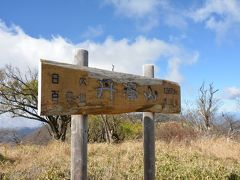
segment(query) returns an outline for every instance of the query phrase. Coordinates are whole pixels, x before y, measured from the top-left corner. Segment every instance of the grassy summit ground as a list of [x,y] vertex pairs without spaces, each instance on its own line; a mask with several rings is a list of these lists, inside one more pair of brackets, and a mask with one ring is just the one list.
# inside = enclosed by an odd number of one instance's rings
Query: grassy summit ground
[[[157,179],[240,179],[240,144],[230,141],[225,138],[210,139],[208,138],[201,138],[195,141],[175,142],[167,143],[160,141],[156,141],[156,173]],[[23,179],[70,179],[70,146],[66,143],[61,143],[53,141],[46,146],[28,145],[11,146],[7,145],[0,145],[0,179],[14,179],[18,180]],[[142,142],[138,141],[129,141],[119,144],[89,144],[88,175],[90,179],[142,179],[143,173],[143,153]]]

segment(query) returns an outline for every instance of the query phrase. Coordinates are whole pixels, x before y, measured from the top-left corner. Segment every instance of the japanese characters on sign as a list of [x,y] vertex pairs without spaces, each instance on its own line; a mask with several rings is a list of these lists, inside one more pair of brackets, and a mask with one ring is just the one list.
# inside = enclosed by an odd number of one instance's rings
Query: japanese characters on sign
[[[104,92],[109,92],[110,94],[109,99],[111,102],[114,98],[114,94],[116,91],[116,89],[114,89],[114,81],[111,79],[99,79],[97,80],[98,86],[96,89],[96,98],[100,99],[104,98]],[[136,100],[138,97],[137,84],[134,82],[126,82],[128,83],[123,83],[123,92],[127,100]],[[76,102],[80,104],[86,103],[86,92],[78,92],[80,93],[76,95],[71,91],[67,91],[65,94],[65,98],[67,103],[71,105],[72,104]],[[147,87],[143,94],[145,98],[146,101],[157,101],[158,97],[158,92],[157,90],[153,90],[151,86],[147,86]],[[173,88],[165,87],[163,91],[164,91],[164,94],[169,94],[176,95],[179,93]],[[58,103],[59,97],[59,91],[53,90],[52,91],[52,100],[54,103]],[[166,105],[172,105],[176,106],[177,102],[176,100],[171,99],[167,100],[167,98],[163,98],[163,104]],[[52,84],[59,84],[59,75],[53,72],[52,77]],[[79,78],[79,84],[82,88],[82,86],[86,87],[87,85],[87,78],[83,77]]]
[[58,103],[59,96],[59,92],[54,90],[52,90],[52,100],[54,103]]
[[149,85],[147,91],[144,92],[144,95],[147,101],[151,101],[149,100],[156,101],[157,99],[157,93],[158,95],[157,91],[153,91],[151,87]]
[[128,100],[133,100],[137,99],[137,89],[136,91],[137,87],[136,83],[131,82],[127,82],[129,83],[124,84],[124,92]]
[[139,76],[102,70],[94,68],[84,67],[77,67],[73,65],[42,60],[40,75],[41,79],[39,80],[40,84],[39,109],[41,115],[72,114],[80,114],[84,113],[89,114],[112,114],[132,112],[152,112],[175,113],[180,112],[181,104],[180,93],[180,89],[179,85],[173,82],[157,79],[153,79]]
[[57,74],[52,74],[52,83],[55,84],[59,84],[59,75]]
[[80,86],[86,86],[87,85],[86,78],[80,78],[79,82]]
[[97,89],[97,96],[98,98],[102,98],[103,96],[104,91],[106,91],[110,92],[110,98],[111,102],[113,99],[113,94],[115,91],[115,89],[113,87],[113,81],[110,79],[104,79],[102,80],[98,80],[100,88],[99,86]]

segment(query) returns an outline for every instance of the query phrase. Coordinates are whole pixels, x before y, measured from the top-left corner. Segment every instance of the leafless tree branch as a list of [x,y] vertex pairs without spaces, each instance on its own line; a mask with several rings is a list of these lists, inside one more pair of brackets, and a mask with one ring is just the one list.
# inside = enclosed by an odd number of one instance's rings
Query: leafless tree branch
[[70,116],[39,116],[37,112],[38,98],[37,99],[38,93],[38,75],[37,71],[33,70],[29,68],[27,72],[23,75],[19,69],[10,65],[6,65],[4,69],[0,70],[0,114],[10,113],[12,117],[21,117],[30,119],[40,121],[47,124],[50,128],[55,139],[59,139],[63,141],[65,140],[66,132],[68,126],[70,122]]
[[200,88],[199,91],[199,97],[197,101],[198,107],[199,112],[200,114],[203,118],[205,125],[206,129],[208,130],[211,128],[212,124],[213,117],[215,113],[218,109],[219,105],[219,100],[215,98],[215,94],[220,90],[214,88],[213,83],[209,84],[209,87],[207,88],[205,87],[205,83],[203,83]]

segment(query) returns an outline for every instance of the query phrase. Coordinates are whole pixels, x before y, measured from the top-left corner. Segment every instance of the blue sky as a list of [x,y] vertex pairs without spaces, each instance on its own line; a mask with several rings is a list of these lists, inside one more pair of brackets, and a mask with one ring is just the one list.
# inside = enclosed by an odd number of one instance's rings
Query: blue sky
[[220,90],[218,96],[222,102],[221,111],[233,112],[237,110],[236,98],[240,96],[239,60],[240,54],[240,0],[234,0],[109,0],[71,0],[65,1],[61,0],[41,1],[24,0],[20,1],[15,0],[1,0],[0,5],[0,68],[9,62],[24,69],[28,66],[36,67],[40,58],[72,63],[75,48],[86,48],[90,54],[89,60],[91,66],[110,70],[114,63],[116,71],[141,74],[143,64],[154,63],[156,67],[156,77],[180,82],[182,89],[183,103],[188,100],[194,102],[197,96],[198,89],[204,80],[207,84],[213,82],[215,87]]

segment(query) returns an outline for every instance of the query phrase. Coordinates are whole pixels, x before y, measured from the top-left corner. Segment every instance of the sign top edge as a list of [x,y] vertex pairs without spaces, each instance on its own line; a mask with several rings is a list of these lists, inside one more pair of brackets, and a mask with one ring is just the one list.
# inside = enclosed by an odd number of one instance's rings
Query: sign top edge
[[151,78],[139,75],[136,75],[128,73],[119,72],[113,71],[91,67],[80,66],[78,65],[66,63],[55,61],[48,60],[44,59],[40,59],[40,63],[50,65],[72,69],[79,69],[88,71],[92,73],[96,73],[104,71],[108,73],[110,74],[108,75],[127,75],[133,77],[144,79],[149,79],[167,82],[168,83],[174,84],[180,87],[179,83],[172,81],[156,78]]

